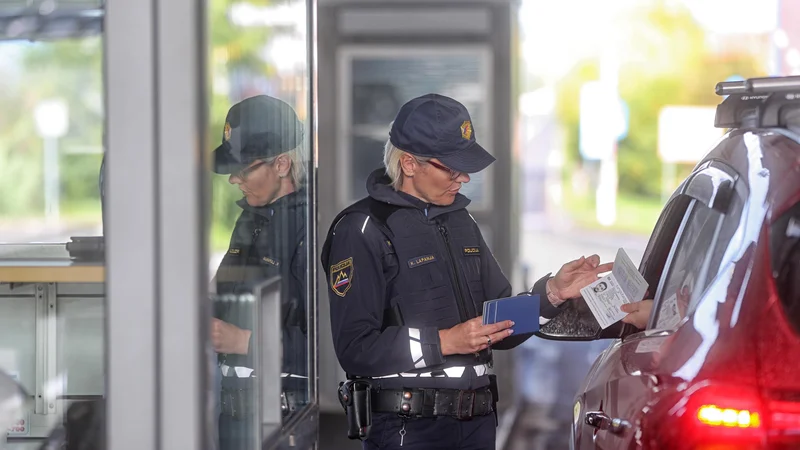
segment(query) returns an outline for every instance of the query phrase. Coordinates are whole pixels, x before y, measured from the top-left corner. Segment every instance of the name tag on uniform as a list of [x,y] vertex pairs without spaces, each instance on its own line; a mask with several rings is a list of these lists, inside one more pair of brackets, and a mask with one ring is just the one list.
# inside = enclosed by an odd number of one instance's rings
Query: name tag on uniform
[[435,255],[424,255],[426,256],[421,256],[413,258],[408,261],[408,268],[412,268],[431,263],[437,260],[436,259]]
[[228,253],[230,254],[237,255],[241,252],[239,248],[230,248]]
[[276,266],[276,267],[280,265],[279,261],[276,260],[272,258],[267,257],[263,257],[262,260],[264,262],[271,265]]
[[468,246],[463,248],[463,253],[465,256],[476,255],[480,255],[480,247],[474,246]]

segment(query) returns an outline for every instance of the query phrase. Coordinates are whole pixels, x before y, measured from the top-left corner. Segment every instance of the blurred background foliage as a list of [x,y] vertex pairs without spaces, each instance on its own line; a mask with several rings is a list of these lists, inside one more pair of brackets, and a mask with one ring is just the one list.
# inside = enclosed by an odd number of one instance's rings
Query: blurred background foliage
[[[685,7],[665,6],[667,2],[655,1],[630,10],[619,28],[619,92],[629,111],[628,134],[618,143],[619,216],[628,218],[620,221],[619,227],[638,233],[648,233],[661,204],[662,168],[657,152],[659,110],[665,105],[715,105],[720,101],[713,91],[715,84],[733,73],[748,77],[765,75],[764,58],[750,47],[734,48],[719,52],[710,36]],[[19,65],[0,63],[0,103],[14,107],[0,109],[0,189],[8,195],[0,196],[0,215],[6,220],[40,218],[43,214],[42,163],[43,143],[36,130],[32,112],[39,101],[56,96],[64,98],[69,106],[70,126],[67,135],[59,141],[61,170],[62,216],[65,221],[99,221],[98,173],[102,156],[103,97],[102,76],[103,47],[101,39],[94,37],[66,41],[18,44],[14,55]],[[208,16],[210,28],[208,62],[210,105],[207,155],[220,143],[226,114],[232,103],[248,95],[245,91],[232,91],[231,86],[238,77],[276,78],[276,69],[269,64],[263,53],[272,33],[268,27],[239,28],[230,22],[228,12],[233,0],[210,0]],[[556,115],[564,133],[563,185],[569,188],[590,164],[582,161],[579,151],[579,96],[582,84],[599,78],[599,60],[586,58],[577,62],[556,84]],[[212,175],[212,248],[226,247],[230,231],[240,211],[235,202],[240,196],[239,190],[230,185],[226,176]],[[586,226],[597,226],[590,220],[593,203],[584,193],[576,190],[565,194],[567,208],[580,223],[586,215]],[[685,165],[678,168],[677,178],[681,179],[692,167]],[[637,229],[641,221],[649,225]]]
[[[62,221],[96,223],[100,217],[99,172],[102,160],[104,107],[103,102],[103,42],[98,36],[77,39],[17,44],[14,52],[10,53],[16,62],[8,65],[0,64],[0,104],[15,106],[0,109],[0,191],[13,194],[0,196],[0,217],[6,219],[38,219],[44,216],[43,167],[43,142],[37,133],[33,112],[38,102],[55,97],[62,98],[69,107],[69,130],[59,141],[60,157],[61,211]],[[208,62],[209,82],[224,83],[232,74],[247,73],[269,78],[274,72],[261,53],[270,36],[270,30],[265,27],[240,28],[232,24],[227,13],[232,0],[210,0],[208,16],[210,30]],[[241,196],[239,190],[229,184],[227,176],[211,174],[212,200],[211,221],[212,248],[224,248],[227,244],[232,227],[241,210],[235,203]],[[236,100],[229,95],[230,85],[208,87],[211,91],[207,155],[220,143],[227,111]],[[149,144],[142,142],[143,152]]]
[[[617,159],[619,178],[618,223],[613,227],[621,231],[649,234],[662,205],[662,163],[657,154],[659,113],[664,106],[675,105],[715,106],[722,100],[714,92],[715,84],[736,73],[746,77],[767,76],[763,55],[746,48],[721,52],[687,9],[667,5],[656,1],[650,8],[635,8],[623,20],[625,26],[620,28],[621,50],[619,54],[619,93],[628,110],[628,134],[618,142]],[[556,114],[564,130],[565,162],[563,175],[565,188],[574,185],[573,176],[582,176],[580,169],[593,164],[583,161],[579,151],[580,113],[579,108],[581,85],[600,78],[600,60],[588,57],[578,62],[571,71],[556,84]],[[588,226],[597,226],[594,217],[594,200],[578,190],[567,191],[566,206],[577,221]],[[678,164],[676,180],[680,181],[691,172],[693,164]]]

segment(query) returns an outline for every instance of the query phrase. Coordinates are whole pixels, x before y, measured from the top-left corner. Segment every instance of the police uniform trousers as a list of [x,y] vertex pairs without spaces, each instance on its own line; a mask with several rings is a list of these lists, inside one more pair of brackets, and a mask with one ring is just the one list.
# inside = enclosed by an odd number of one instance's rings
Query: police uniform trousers
[[[256,425],[257,418],[255,412],[256,405],[254,385],[256,378],[240,378],[228,376],[222,376],[222,388],[220,405],[219,426],[219,438],[220,450],[249,450],[253,448],[258,437],[258,429]],[[233,409],[229,403],[229,393],[240,397],[243,401],[235,402]]]
[[[496,417],[494,412],[483,416],[475,416],[468,420],[460,420],[454,417],[446,416],[427,418],[415,418],[403,420],[396,413],[373,413],[372,424],[368,437],[361,445],[364,450],[494,450],[496,442]],[[401,437],[400,433],[404,427],[406,433]]]

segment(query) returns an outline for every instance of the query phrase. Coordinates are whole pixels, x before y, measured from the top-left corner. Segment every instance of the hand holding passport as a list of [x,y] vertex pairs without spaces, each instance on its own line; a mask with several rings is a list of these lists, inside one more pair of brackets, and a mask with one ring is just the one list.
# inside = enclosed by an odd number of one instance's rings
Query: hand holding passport
[[539,330],[539,304],[540,300],[539,295],[524,294],[516,296],[490,300],[483,303],[483,324],[487,325],[509,320],[515,322],[511,329],[514,335],[533,333]]

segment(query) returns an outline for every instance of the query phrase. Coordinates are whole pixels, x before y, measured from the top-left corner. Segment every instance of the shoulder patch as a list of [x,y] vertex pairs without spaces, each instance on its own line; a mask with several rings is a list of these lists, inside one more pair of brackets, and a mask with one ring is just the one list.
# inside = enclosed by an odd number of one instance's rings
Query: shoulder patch
[[340,297],[344,297],[352,285],[354,270],[353,259],[352,257],[331,266],[329,277],[331,289]]
[[476,246],[465,246],[463,249],[463,254],[466,256],[475,255],[479,255],[480,253],[480,247]]
[[412,268],[431,263],[437,260],[434,254],[429,255],[421,256],[410,259],[407,264],[409,268]]

